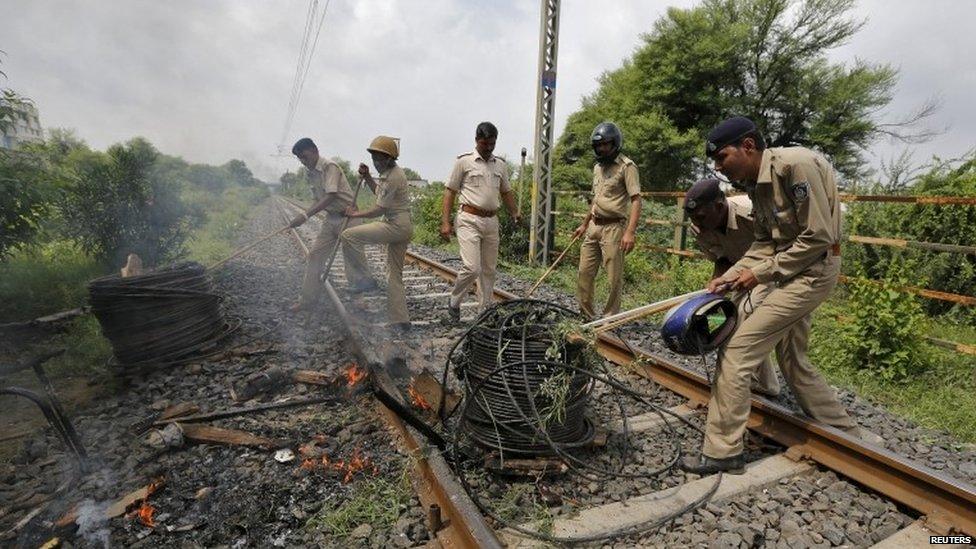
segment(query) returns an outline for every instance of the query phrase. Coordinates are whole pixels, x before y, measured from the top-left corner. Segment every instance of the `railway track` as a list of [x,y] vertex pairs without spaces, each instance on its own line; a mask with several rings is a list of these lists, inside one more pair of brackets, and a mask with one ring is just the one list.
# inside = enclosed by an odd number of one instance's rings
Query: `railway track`
[[[863,442],[837,430],[813,422],[784,407],[762,399],[753,400],[748,429],[785,449],[751,462],[743,476],[725,476],[710,500],[716,507],[774,485],[783,485],[828,470],[855,483],[864,494],[875,491],[916,519],[881,540],[854,544],[900,547],[928,544],[929,536],[956,533],[976,536],[976,487],[937,472],[897,454]],[[406,360],[414,372],[426,365],[438,372],[442,365],[433,363],[437,341],[443,342],[444,329],[435,319],[416,315],[414,310],[435,311],[442,309],[456,272],[444,264],[409,250],[404,275],[415,330],[423,334],[418,339],[429,343],[429,351],[404,352],[404,344],[392,340],[376,346],[376,332],[384,327],[377,319],[385,303],[385,295],[358,299],[350,313],[336,289],[326,281],[326,294],[344,322],[351,353],[363,364],[389,364],[392,358]],[[474,547],[529,546],[538,543],[496,523],[490,526],[457,481],[451,469],[438,452],[429,450],[427,442],[387,407],[378,403],[378,411],[400,438],[406,451],[415,457],[415,484],[422,503],[432,510],[430,524],[436,531],[436,539],[444,546]],[[657,493],[609,498],[555,517],[547,527],[552,536],[563,538],[593,536],[627,529],[662,517],[675,508],[702,496],[714,486],[715,478],[705,478],[672,484]],[[709,385],[705,377],[613,336],[600,336],[597,350],[609,361],[620,366],[639,364],[636,373],[669,391],[672,414],[700,420],[698,409],[708,401]],[[660,417],[629,417],[638,432],[651,433],[663,427]],[[285,220],[303,205],[289,199],[277,198],[276,206]],[[367,249],[369,261],[378,262],[385,257],[385,250]],[[520,297],[514,294],[497,288],[494,295],[499,302]],[[299,231],[290,231],[306,255],[308,246]],[[462,309],[462,320],[471,320],[474,314],[472,302]],[[331,278],[342,282],[340,253]],[[840,544],[819,535],[821,542]],[[740,537],[748,546],[751,540]]]

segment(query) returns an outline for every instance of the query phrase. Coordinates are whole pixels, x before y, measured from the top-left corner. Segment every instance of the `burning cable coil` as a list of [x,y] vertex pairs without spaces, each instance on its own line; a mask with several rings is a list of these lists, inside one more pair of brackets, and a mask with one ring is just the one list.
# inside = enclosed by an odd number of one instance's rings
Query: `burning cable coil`
[[111,343],[116,361],[124,367],[134,367],[152,364],[172,364],[207,346],[235,329],[225,321],[221,305],[222,298],[213,292],[213,281],[203,266],[194,262],[184,262],[141,275],[123,278],[117,275],[103,277],[91,281],[88,286],[91,306],[104,334]]
[[592,441],[595,429],[584,413],[593,385],[589,376],[561,367],[565,363],[586,370],[587,357],[582,344],[566,343],[558,327],[572,325],[579,318],[572,311],[550,303],[531,300],[520,300],[499,304],[482,315],[455,347],[450,358],[457,376],[463,382],[465,406],[461,424],[472,440],[489,450],[497,450],[501,456],[553,456],[561,450],[585,445]]

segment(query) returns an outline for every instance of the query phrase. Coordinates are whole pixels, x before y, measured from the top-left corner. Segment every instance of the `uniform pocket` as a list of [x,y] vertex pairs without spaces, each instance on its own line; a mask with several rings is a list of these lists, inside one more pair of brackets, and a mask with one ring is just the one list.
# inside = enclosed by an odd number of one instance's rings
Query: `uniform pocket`
[[483,174],[473,174],[466,178],[463,185],[467,186],[473,189],[478,189],[485,186],[485,182]]

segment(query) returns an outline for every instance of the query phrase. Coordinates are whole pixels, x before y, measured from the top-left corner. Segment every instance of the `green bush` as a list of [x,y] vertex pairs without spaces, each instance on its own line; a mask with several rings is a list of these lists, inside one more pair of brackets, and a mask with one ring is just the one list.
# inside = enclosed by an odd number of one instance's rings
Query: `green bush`
[[136,138],[123,145],[112,145],[106,154],[92,154],[78,167],[78,179],[66,192],[61,210],[68,227],[86,251],[107,265],[121,266],[129,253],[137,253],[146,265],[154,267],[180,255],[190,227],[191,212],[180,199],[178,184],[152,177],[152,168],[159,155],[155,148],[145,140]]
[[[846,219],[851,233],[869,236],[900,238],[919,241],[973,246],[976,242],[976,209],[971,206],[948,205],[855,203],[851,205]],[[887,267],[897,257],[906,256],[916,262],[918,269],[910,285],[921,286],[917,278],[926,278],[933,289],[966,295],[976,295],[976,257],[970,254],[946,253],[914,249],[904,251],[891,247],[851,244],[845,247],[845,262],[862,269],[869,278],[882,277]],[[921,196],[976,196],[976,153],[957,164],[936,161],[907,191],[911,194]],[[932,314],[948,312],[954,306],[950,303],[936,300],[926,300],[925,309]],[[970,308],[956,306],[955,317],[964,322],[976,326],[976,316]],[[884,189],[873,188],[865,192],[883,192]]]
[[43,219],[50,209],[50,199],[51,191],[49,178],[39,156],[25,152],[0,149],[0,260],[17,248],[30,242],[40,228]]
[[925,328],[925,316],[917,297],[895,289],[910,282],[914,264],[903,261],[893,261],[889,266],[883,284],[878,284],[855,278],[848,286],[849,300],[847,309],[852,318],[843,327],[841,338],[841,351],[843,359],[889,381],[904,380],[925,370],[928,360],[922,338]]
[[84,305],[87,298],[86,282],[105,273],[96,260],[85,253],[75,242],[65,240],[51,242],[16,251],[5,261],[0,263],[0,322],[22,321],[67,309]]
[[413,242],[429,246],[437,246],[443,243],[439,235],[444,185],[439,182],[434,182],[421,189],[412,190],[412,219],[414,226],[414,233]]

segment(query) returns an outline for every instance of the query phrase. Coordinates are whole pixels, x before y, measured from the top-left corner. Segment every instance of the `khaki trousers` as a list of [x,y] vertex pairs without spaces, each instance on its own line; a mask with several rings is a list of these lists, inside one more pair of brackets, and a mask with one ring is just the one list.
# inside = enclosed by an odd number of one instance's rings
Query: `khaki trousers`
[[[730,296],[730,300],[737,306],[737,314],[738,322],[742,323],[754,310],[757,305],[762,302],[772,289],[772,285],[759,285],[750,292],[739,291]],[[767,355],[761,362],[757,371],[752,374],[751,385],[757,387],[762,391],[768,394],[777,395],[782,390],[776,372],[776,367]],[[782,341],[776,345],[777,357],[781,356]]]
[[496,275],[499,241],[499,228],[497,216],[482,217],[459,210],[455,224],[462,264],[450,297],[450,307],[459,307],[465,295],[477,280],[478,294],[481,310],[487,309],[493,302],[493,291]]
[[[333,252],[344,217],[340,215],[327,215],[318,234],[309,251],[303,283],[301,298],[301,305],[309,305],[315,303],[320,299],[323,288],[320,278],[328,258]],[[363,247],[344,243],[341,245],[346,278],[349,285],[359,284],[370,278],[367,262]],[[349,227],[359,224],[359,219],[349,219]]]
[[387,267],[388,305],[390,322],[395,323],[409,322],[402,275],[406,252],[413,233],[413,228],[409,212],[403,212],[387,217],[381,221],[374,222],[347,229],[341,234],[342,242],[361,247],[367,244],[387,244]]
[[719,354],[719,371],[709,404],[702,454],[712,458],[727,458],[743,452],[743,439],[750,407],[750,383],[752,375],[776,345],[782,343],[782,351],[778,350],[779,366],[804,412],[814,419],[841,429],[848,429],[856,425],[844,409],[834,391],[809,361],[807,351],[812,312],[827,298],[837,282],[840,269],[840,257],[830,256],[818,262],[796,277],[773,288],[751,314],[741,322]]
[[589,318],[596,318],[593,306],[594,282],[601,263],[606,272],[609,283],[609,294],[606,305],[603,310],[603,317],[619,313],[623,280],[624,256],[620,249],[620,244],[625,228],[624,221],[603,225],[589,224],[581,245],[577,290],[577,297],[582,313]]

